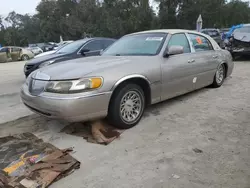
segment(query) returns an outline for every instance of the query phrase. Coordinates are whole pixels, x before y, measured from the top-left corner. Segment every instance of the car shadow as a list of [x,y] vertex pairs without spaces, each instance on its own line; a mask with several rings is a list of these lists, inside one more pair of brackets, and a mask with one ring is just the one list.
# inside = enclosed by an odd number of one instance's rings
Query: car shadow
[[206,92],[212,88],[206,87],[204,88],[190,92],[190,93],[185,94],[169,99],[156,104],[151,105],[147,107],[144,113],[143,119],[144,118],[148,117],[152,115],[154,116],[158,116],[161,115],[161,110],[164,108],[173,106],[180,102],[182,102],[194,97],[196,97],[201,94],[205,92]]
[[235,57],[234,62],[249,62],[250,60],[250,55],[242,55],[244,56],[239,56]]

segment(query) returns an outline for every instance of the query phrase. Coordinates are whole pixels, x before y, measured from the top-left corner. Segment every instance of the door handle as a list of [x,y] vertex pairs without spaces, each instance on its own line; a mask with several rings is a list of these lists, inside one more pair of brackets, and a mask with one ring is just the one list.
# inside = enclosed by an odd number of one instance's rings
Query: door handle
[[188,60],[188,63],[194,63],[195,61],[193,58],[192,60]]
[[218,55],[214,55],[213,58],[218,58]]

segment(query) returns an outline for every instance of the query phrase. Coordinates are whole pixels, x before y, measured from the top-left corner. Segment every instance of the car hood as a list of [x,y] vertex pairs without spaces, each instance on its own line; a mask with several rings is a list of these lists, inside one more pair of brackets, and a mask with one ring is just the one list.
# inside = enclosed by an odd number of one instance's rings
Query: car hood
[[57,58],[62,57],[68,54],[49,54],[51,55],[41,56],[43,57],[38,57],[27,62],[26,65],[30,65],[39,64],[46,61],[52,60]]
[[[111,68],[115,66],[119,66],[125,63],[128,63],[134,61],[139,61],[139,57],[133,56],[102,56],[96,56],[92,57],[80,58],[63,62],[59,64],[54,64],[44,68],[40,69],[40,72],[50,77],[50,80],[61,80],[76,79],[81,78],[95,71],[102,71],[102,69]],[[98,76],[102,76],[100,75],[95,75]],[[140,59],[141,60],[142,56]]]
[[250,33],[240,33],[238,32],[233,34],[234,39],[244,42],[250,42]]

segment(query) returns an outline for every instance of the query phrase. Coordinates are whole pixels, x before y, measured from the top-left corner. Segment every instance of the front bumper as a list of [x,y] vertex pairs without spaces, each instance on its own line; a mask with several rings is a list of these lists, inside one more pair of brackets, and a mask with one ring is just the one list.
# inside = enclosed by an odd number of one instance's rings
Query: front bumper
[[107,116],[108,108],[112,92],[106,92],[104,93],[83,95],[82,93],[76,94],[61,94],[43,93],[38,96],[34,96],[30,94],[26,85],[24,85],[21,90],[21,98],[23,102],[28,108],[34,112],[39,114],[50,118],[61,119],[71,122],[79,122],[84,121],[101,118]]

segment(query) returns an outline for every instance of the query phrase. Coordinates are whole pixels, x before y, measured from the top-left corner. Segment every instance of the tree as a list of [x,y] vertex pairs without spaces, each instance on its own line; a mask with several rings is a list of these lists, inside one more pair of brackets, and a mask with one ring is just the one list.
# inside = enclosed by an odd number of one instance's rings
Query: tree
[[239,24],[245,23],[249,23],[250,21],[250,8],[248,3],[237,0],[233,0],[231,1],[223,7],[223,12],[224,18],[222,21],[221,25],[226,27]]
[[75,40],[89,36],[98,36],[118,38],[126,34],[139,31],[161,28],[174,28],[195,29],[197,17],[201,14],[203,19],[203,27],[230,27],[237,24],[250,22],[250,9],[248,4],[239,0],[232,0],[228,2],[224,0],[155,0],[158,4],[158,14],[155,13],[149,4],[149,0],[42,0],[37,7],[37,14],[33,15],[21,15],[11,11],[6,18],[0,17],[0,43],[3,45],[19,45],[24,46],[30,43],[47,42],[53,41],[58,43],[60,35],[65,40]]

